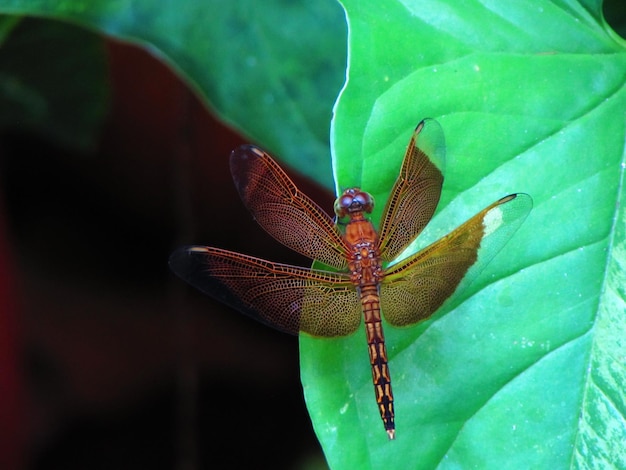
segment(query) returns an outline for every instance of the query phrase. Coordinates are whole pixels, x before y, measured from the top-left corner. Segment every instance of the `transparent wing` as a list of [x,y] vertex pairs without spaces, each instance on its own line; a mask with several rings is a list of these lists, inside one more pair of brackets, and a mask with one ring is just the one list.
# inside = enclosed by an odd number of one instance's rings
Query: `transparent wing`
[[316,336],[326,337],[345,336],[357,330],[361,320],[361,311],[359,298],[347,274],[320,271],[275,263],[229,251],[203,246],[181,247],[171,255],[169,262],[171,269],[181,278],[204,293],[257,320],[284,332],[296,334],[301,331]]
[[379,234],[379,247],[381,255],[384,261],[390,261],[397,257],[404,248],[415,239],[431,219],[439,201],[443,180],[443,171],[445,155],[445,147],[443,131],[438,123],[430,118],[419,123],[409,143],[399,175],[393,187],[383,213]]
[[246,145],[233,151],[230,158],[231,171],[235,184],[244,203],[261,226],[277,240],[286,246],[312,259],[316,259],[329,266],[342,270],[347,268],[346,254],[347,248],[331,217],[327,214],[313,201],[300,191],[274,160],[266,153],[257,147]]
[[396,326],[404,326],[413,324],[429,317],[451,296],[463,280],[463,284],[471,282],[505,244],[522,223],[532,208],[532,199],[528,195],[520,193],[507,196],[497,201],[474,216],[452,232],[421,251],[391,267],[385,272],[380,291],[382,312],[389,323]]

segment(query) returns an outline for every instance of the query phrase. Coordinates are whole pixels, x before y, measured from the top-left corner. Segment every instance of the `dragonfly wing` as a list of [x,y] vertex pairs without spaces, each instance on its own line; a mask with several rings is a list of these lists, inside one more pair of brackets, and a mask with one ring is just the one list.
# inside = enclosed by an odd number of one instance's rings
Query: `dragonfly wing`
[[443,171],[445,155],[445,147],[443,131],[438,123],[430,118],[419,123],[409,143],[398,178],[395,182],[384,210],[379,233],[381,257],[386,261],[390,261],[397,257],[404,248],[415,239],[431,219],[439,201],[443,180]]
[[169,263],[172,270],[180,277],[204,293],[255,319],[284,332],[296,334],[302,331],[314,336],[327,337],[344,336],[356,331],[362,319],[359,298],[347,274],[319,271],[271,262],[229,251],[205,246],[190,246],[180,248],[171,255]]
[[265,152],[255,146],[245,145],[233,151],[230,158],[231,171],[236,186],[243,201],[259,224],[276,239],[288,247],[312,259],[316,259],[327,265],[344,271],[347,266],[346,256],[347,248],[331,217],[313,201],[299,190],[277,163]]
[[464,286],[472,281],[504,245],[522,223],[532,208],[532,199],[528,195],[519,193],[507,196],[497,201],[480,212],[452,232],[421,251],[391,267],[386,271],[381,288],[381,305],[383,313],[388,322],[396,326],[405,326],[413,324],[429,317],[454,293],[463,281]]

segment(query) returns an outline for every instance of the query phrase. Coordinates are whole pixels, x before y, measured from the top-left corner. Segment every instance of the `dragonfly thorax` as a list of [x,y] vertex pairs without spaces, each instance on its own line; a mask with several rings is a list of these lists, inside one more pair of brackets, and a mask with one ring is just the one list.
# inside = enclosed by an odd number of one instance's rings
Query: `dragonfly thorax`
[[348,188],[336,200],[334,206],[334,211],[339,218],[342,218],[350,214],[354,214],[360,212],[371,213],[374,206],[374,198],[368,193],[360,190],[360,188]]

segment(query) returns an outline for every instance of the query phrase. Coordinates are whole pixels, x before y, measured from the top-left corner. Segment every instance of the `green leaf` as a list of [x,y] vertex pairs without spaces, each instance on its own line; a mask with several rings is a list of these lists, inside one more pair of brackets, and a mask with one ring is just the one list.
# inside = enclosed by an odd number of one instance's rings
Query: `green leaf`
[[170,64],[217,112],[223,119],[302,172],[328,187],[332,185],[330,164],[329,127],[333,103],[343,81],[346,60],[345,43],[346,28],[342,10],[336,2],[328,0],[315,2],[274,0],[259,2],[252,0],[231,1],[197,0],[156,2],[148,0],[64,0],[0,0],[0,12],[16,14],[45,16],[74,22],[117,38],[141,44]]
[[441,236],[502,195],[519,191],[530,193],[536,206],[513,239],[466,292],[452,298],[434,318],[413,328],[385,330],[396,403],[397,440],[388,441],[376,406],[363,328],[350,338],[329,340],[301,337],[302,382],[314,424],[331,468],[626,468],[626,391],[625,222],[623,187],[626,132],[626,44],[603,23],[599,0],[534,0],[519,2],[434,0],[429,2],[343,0],[349,25],[349,78],[336,106],[332,130],[334,168],[338,187],[360,186],[373,193],[382,209],[415,124],[425,116],[439,120],[447,137],[446,177],[439,211],[423,236],[422,245]]
[[0,45],[4,44],[5,40],[10,36],[10,34],[14,29],[20,22],[20,18],[15,16],[0,16]]
[[34,131],[58,143],[81,150],[93,148],[96,139],[107,108],[106,67],[102,40],[93,34],[74,26],[32,19],[21,21],[16,17],[6,17],[2,18],[3,41],[0,50],[0,127],[20,131]]

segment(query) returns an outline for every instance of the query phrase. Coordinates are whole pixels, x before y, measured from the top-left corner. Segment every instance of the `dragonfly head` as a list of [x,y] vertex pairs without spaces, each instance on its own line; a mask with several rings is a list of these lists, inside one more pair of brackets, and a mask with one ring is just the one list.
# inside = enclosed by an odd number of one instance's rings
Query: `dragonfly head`
[[334,210],[338,218],[342,218],[350,214],[354,214],[360,212],[371,213],[374,206],[374,198],[368,193],[360,190],[360,188],[348,188],[335,201]]

